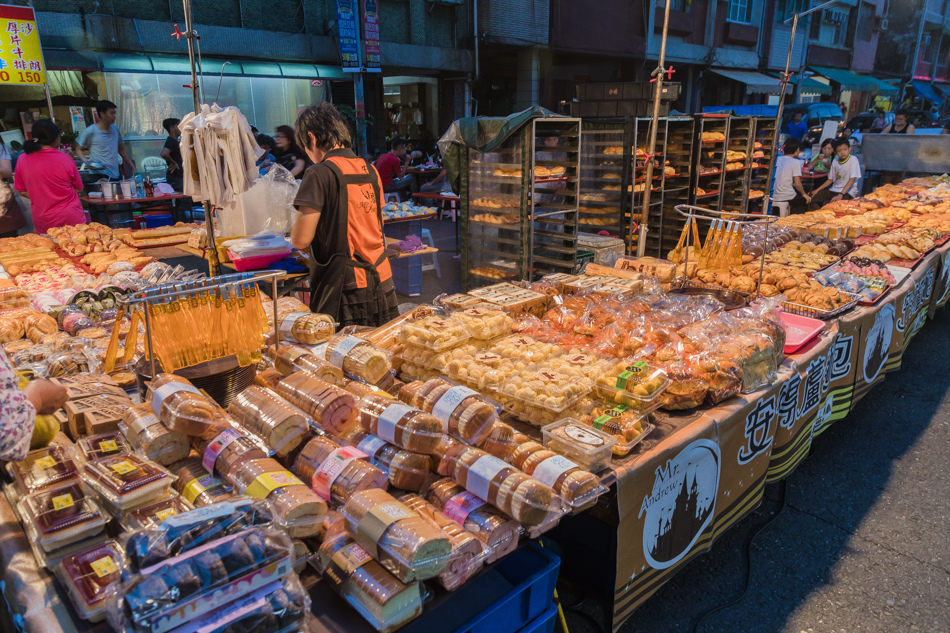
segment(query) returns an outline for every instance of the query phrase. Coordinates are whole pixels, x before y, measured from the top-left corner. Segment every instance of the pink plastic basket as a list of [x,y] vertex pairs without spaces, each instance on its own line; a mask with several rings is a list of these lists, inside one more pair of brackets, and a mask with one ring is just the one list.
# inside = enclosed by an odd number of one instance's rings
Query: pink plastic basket
[[786,340],[784,348],[785,354],[793,354],[803,347],[823,330],[826,324],[825,322],[820,320],[789,313],[783,311],[780,315],[786,330]]
[[227,251],[231,260],[234,265],[236,270],[240,272],[264,269],[277,262],[291,255],[291,250],[282,253],[273,254],[244,258],[237,258],[232,250]]

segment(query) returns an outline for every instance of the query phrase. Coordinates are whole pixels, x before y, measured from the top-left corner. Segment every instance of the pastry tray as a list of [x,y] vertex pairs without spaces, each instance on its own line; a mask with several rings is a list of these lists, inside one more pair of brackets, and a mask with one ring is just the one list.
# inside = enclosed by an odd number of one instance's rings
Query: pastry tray
[[790,302],[784,302],[782,305],[783,310],[791,314],[823,320],[827,320],[838,316],[848,311],[859,303],[855,297],[849,302],[830,311],[823,310],[809,306],[806,306]]
[[786,355],[795,353],[809,342],[823,330],[826,324],[823,321],[809,317],[783,311],[780,316],[786,329],[786,340],[784,348],[784,352]]

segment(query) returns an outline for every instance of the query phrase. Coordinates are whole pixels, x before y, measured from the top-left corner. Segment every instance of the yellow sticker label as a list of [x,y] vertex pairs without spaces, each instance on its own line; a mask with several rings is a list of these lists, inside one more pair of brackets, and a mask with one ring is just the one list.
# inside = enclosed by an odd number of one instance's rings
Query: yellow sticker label
[[92,562],[90,565],[97,576],[101,578],[110,574],[118,573],[118,568],[111,556],[105,556]]
[[121,461],[111,465],[110,468],[120,475],[127,474],[136,470],[136,467],[127,461]]
[[115,440],[107,440],[105,441],[99,441],[99,447],[100,451],[105,452],[114,452],[118,450],[117,444]]
[[74,502],[73,498],[71,494],[68,493],[58,496],[52,498],[52,503],[54,510],[62,510],[74,506]]
[[169,517],[179,513],[173,508],[167,508],[156,512],[155,515],[158,519],[163,520],[163,521]]
[[303,485],[301,481],[289,471],[278,471],[280,472],[265,473],[257,477],[248,487],[244,493],[248,496],[265,499],[272,492],[278,488],[293,485]]
[[53,467],[57,464],[54,458],[50,456],[47,456],[42,458],[38,459],[34,462],[37,468],[42,469],[48,469]]

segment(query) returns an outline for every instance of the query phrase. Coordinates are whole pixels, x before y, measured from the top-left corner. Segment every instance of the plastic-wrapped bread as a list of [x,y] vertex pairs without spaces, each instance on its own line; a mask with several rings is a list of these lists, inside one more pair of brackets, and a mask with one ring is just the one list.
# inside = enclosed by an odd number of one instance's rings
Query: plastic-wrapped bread
[[365,460],[366,454],[351,446],[344,447],[328,438],[319,436],[311,439],[304,447],[295,460],[292,471],[306,482],[311,482],[311,487],[322,499],[335,505],[341,505],[354,493],[365,489],[378,488],[387,489],[387,474]]
[[392,366],[389,354],[360,338],[340,333],[336,335],[329,340],[326,350],[326,358],[332,365],[341,369],[348,376],[357,378],[365,382],[385,388],[382,384],[388,375],[391,380]]
[[275,369],[283,375],[287,376],[295,372],[306,371],[332,384],[340,385],[344,378],[342,370],[325,360],[315,356],[309,348],[299,345],[286,344],[280,346],[278,351],[272,346],[266,348],[266,355],[273,360]]
[[203,507],[231,497],[231,486],[221,479],[208,472],[203,466],[200,457],[190,457],[174,464],[169,467],[169,471],[178,477],[174,487],[185,500],[196,507]]
[[281,380],[277,387],[278,394],[311,416],[315,422],[332,434],[337,435],[356,424],[359,413],[356,407],[357,400],[351,393],[305,372],[297,372]]
[[357,381],[344,378],[341,386],[359,399],[371,394],[380,396],[394,398],[389,393],[373,385]]
[[170,430],[183,433],[188,436],[209,439],[221,432],[226,426],[223,410],[212,400],[203,394],[186,379],[170,374],[160,374],[154,378],[149,387],[149,398],[153,411]]
[[275,452],[280,457],[286,456],[298,447],[309,431],[312,420],[306,413],[282,399],[275,393],[267,389],[256,386],[250,386],[232,399],[228,407],[228,412],[237,424],[262,438]]
[[326,517],[327,505],[309,487],[271,458],[246,461],[232,472],[232,481],[239,493],[256,498],[265,498],[272,503],[279,524],[294,538],[308,538],[318,534]]
[[418,494],[407,494],[399,497],[400,501],[430,523],[444,532],[451,540],[452,555],[448,566],[438,577],[439,582],[447,591],[453,591],[470,579],[482,566],[490,551],[481,542],[457,523],[450,519]]
[[389,398],[371,394],[364,397],[359,403],[360,420],[363,430],[378,436],[389,442],[407,450],[420,453],[431,453],[438,447],[442,436],[442,423],[434,416]]
[[493,425],[490,433],[487,438],[478,444],[479,448],[500,459],[507,461],[513,452],[520,444],[516,439],[516,434],[513,428],[509,425],[500,421],[496,421]]
[[135,451],[140,453],[151,460],[164,466],[170,465],[187,457],[190,451],[190,444],[187,436],[182,433],[169,430],[159,419],[147,402],[125,410],[123,418],[118,424],[118,428]]
[[433,578],[442,573],[448,564],[451,553],[451,545],[447,536],[385,491],[376,488],[355,493],[340,510],[346,522],[347,531],[387,569],[403,582]]
[[367,455],[369,461],[387,474],[391,485],[402,490],[418,491],[432,479],[432,459],[426,455],[405,450],[387,442],[378,436],[368,433],[360,428],[356,428],[341,438],[348,444],[354,446]]
[[254,379],[254,384],[257,386],[277,391],[277,386],[284,377],[276,368],[269,368],[257,374]]
[[579,465],[565,457],[547,449],[539,443],[530,441],[520,445],[513,454],[510,461],[515,466],[542,483],[549,486],[576,511],[592,506],[600,495],[606,491],[594,474],[582,469]]
[[405,403],[431,414],[442,421],[444,432],[454,436],[467,443],[478,445],[488,437],[498,416],[497,406],[477,392],[467,387],[454,384],[442,378],[434,378],[420,384],[410,383],[399,392],[400,399]]
[[194,506],[183,499],[176,491],[171,490],[145,505],[140,506],[122,514],[119,518],[119,524],[122,529],[127,532],[158,526],[166,519],[172,516],[185,513],[194,510]]
[[486,563],[491,563],[504,557],[516,549],[522,529],[520,524],[466,490],[450,477],[446,477],[433,483],[424,493],[426,500],[441,511],[447,517],[467,530],[488,547],[490,552]]
[[317,345],[326,341],[335,333],[337,324],[330,316],[318,313],[302,312],[294,312],[287,314],[279,314],[279,332],[282,340],[309,345]]
[[269,457],[262,445],[239,427],[228,427],[212,439],[198,441],[195,446],[204,468],[209,472],[214,473],[223,479],[230,481],[233,477],[233,473],[239,466],[248,461]]
[[396,578],[353,539],[345,535],[339,535],[325,541],[318,550],[316,558],[317,569],[322,573],[325,581],[380,633],[389,633],[422,614],[424,601],[427,595],[424,583],[418,582],[405,584]]
[[442,462],[454,466],[454,478],[461,485],[481,499],[487,501],[513,518],[528,526],[538,526],[553,518],[559,517],[563,512],[553,490],[510,465],[480,449],[460,445],[448,451]]
[[324,542],[346,534],[345,520],[342,515],[336,509],[329,509],[327,515],[327,517],[322,527],[321,533],[318,537],[319,542]]

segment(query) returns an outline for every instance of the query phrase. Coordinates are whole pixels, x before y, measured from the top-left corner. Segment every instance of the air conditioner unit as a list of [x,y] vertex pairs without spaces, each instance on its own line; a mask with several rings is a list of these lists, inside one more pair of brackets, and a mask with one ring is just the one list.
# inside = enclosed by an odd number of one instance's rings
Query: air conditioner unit
[[847,21],[847,13],[840,10],[827,9],[822,12],[822,21],[829,23],[841,23]]

